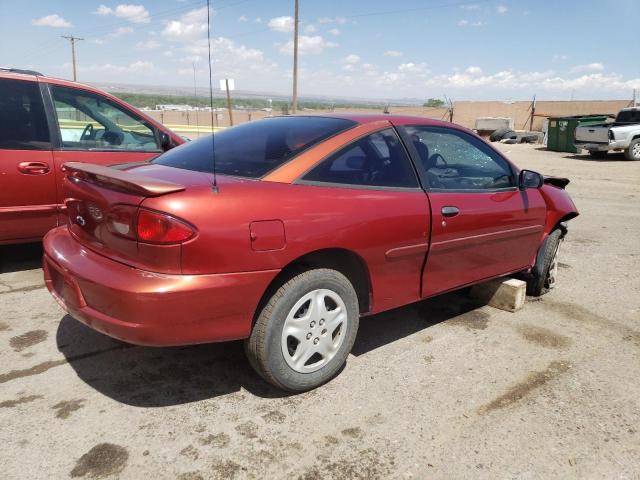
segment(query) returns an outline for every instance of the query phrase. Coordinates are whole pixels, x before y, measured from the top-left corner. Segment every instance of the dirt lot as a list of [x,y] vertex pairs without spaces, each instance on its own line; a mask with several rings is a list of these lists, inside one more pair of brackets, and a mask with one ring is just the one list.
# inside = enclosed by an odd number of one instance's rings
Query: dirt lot
[[572,178],[569,189],[582,215],[572,222],[562,253],[560,284],[555,291],[514,314],[471,304],[465,297],[451,294],[363,320],[354,351],[341,375],[331,383],[307,394],[288,396],[263,384],[245,361],[240,343],[166,349],[131,347],[97,334],[62,313],[43,286],[38,246],[3,247],[0,288],[0,471],[4,479],[93,478],[384,478],[640,478],[640,162],[628,163],[619,156],[601,162],[586,157],[546,152],[532,146],[506,145],[502,147],[521,166]]

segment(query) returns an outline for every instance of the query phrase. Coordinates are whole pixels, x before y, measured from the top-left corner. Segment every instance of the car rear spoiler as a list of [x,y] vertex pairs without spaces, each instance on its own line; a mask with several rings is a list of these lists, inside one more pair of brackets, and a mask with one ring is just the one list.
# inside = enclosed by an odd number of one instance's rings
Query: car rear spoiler
[[185,186],[178,184],[166,181],[143,176],[130,171],[124,171],[100,165],[77,162],[70,162],[63,165],[69,179],[77,179],[81,180],[115,190],[151,197],[159,196],[170,193],[185,190]]
[[566,178],[561,177],[549,176],[544,176],[544,182],[545,184],[549,184],[557,187],[563,189],[570,183],[570,180]]

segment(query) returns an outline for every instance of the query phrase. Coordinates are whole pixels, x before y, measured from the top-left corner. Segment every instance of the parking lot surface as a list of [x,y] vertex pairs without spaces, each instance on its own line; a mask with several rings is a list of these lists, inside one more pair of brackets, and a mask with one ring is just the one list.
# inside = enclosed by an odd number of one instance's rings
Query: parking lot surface
[[95,478],[180,478],[300,478],[304,479],[441,478],[640,478],[640,162],[626,162],[620,154],[594,162],[587,156],[550,152],[532,145],[499,145],[519,166],[572,179],[568,188],[582,215],[573,221],[561,251],[559,287],[541,299],[529,299],[524,309],[514,314],[475,304],[462,294],[450,294],[361,320],[357,342],[343,372],[326,386],[301,395],[287,395],[266,385],[249,367],[239,342],[179,348],[143,348],[120,343],[93,331],[64,314],[43,286],[39,245],[0,247],[0,472],[4,479]]

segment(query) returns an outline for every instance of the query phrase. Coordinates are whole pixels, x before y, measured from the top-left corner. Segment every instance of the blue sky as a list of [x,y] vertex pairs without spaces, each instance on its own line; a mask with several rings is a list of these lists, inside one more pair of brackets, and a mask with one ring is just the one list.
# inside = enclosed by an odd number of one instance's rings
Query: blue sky
[[[640,89],[639,40],[640,0],[481,0],[465,2],[450,0],[300,0],[301,94],[382,99],[448,97],[455,99],[526,99],[537,93],[539,99],[630,99],[633,88]],[[0,65],[37,69],[49,75],[70,78],[70,44],[59,36],[71,33],[86,39],[78,43],[79,81],[179,86],[193,86],[193,63],[199,87],[208,83],[206,39],[206,2],[191,0],[127,0],[1,1]],[[291,52],[293,0],[213,0],[212,5],[214,80],[228,76],[235,79],[237,89],[264,92],[289,93],[291,80]]]

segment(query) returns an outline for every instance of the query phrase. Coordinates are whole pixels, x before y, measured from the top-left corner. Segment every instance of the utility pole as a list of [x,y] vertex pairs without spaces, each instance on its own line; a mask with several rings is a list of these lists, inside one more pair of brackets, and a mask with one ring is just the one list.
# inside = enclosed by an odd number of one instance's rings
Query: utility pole
[[531,105],[531,113],[530,120],[529,131],[533,131],[533,124],[535,115],[536,101],[536,96],[534,93],[533,99]]
[[72,55],[73,75],[73,81],[77,81],[76,59],[75,44],[77,41],[81,41],[85,39],[84,38],[74,37],[73,35],[69,35],[67,36],[62,36],[62,38],[69,40],[71,44]]
[[299,17],[299,0],[294,0],[294,44],[293,73],[293,83],[292,102],[292,106],[291,110],[292,114],[296,114],[297,110],[297,92],[298,70],[298,39]]

